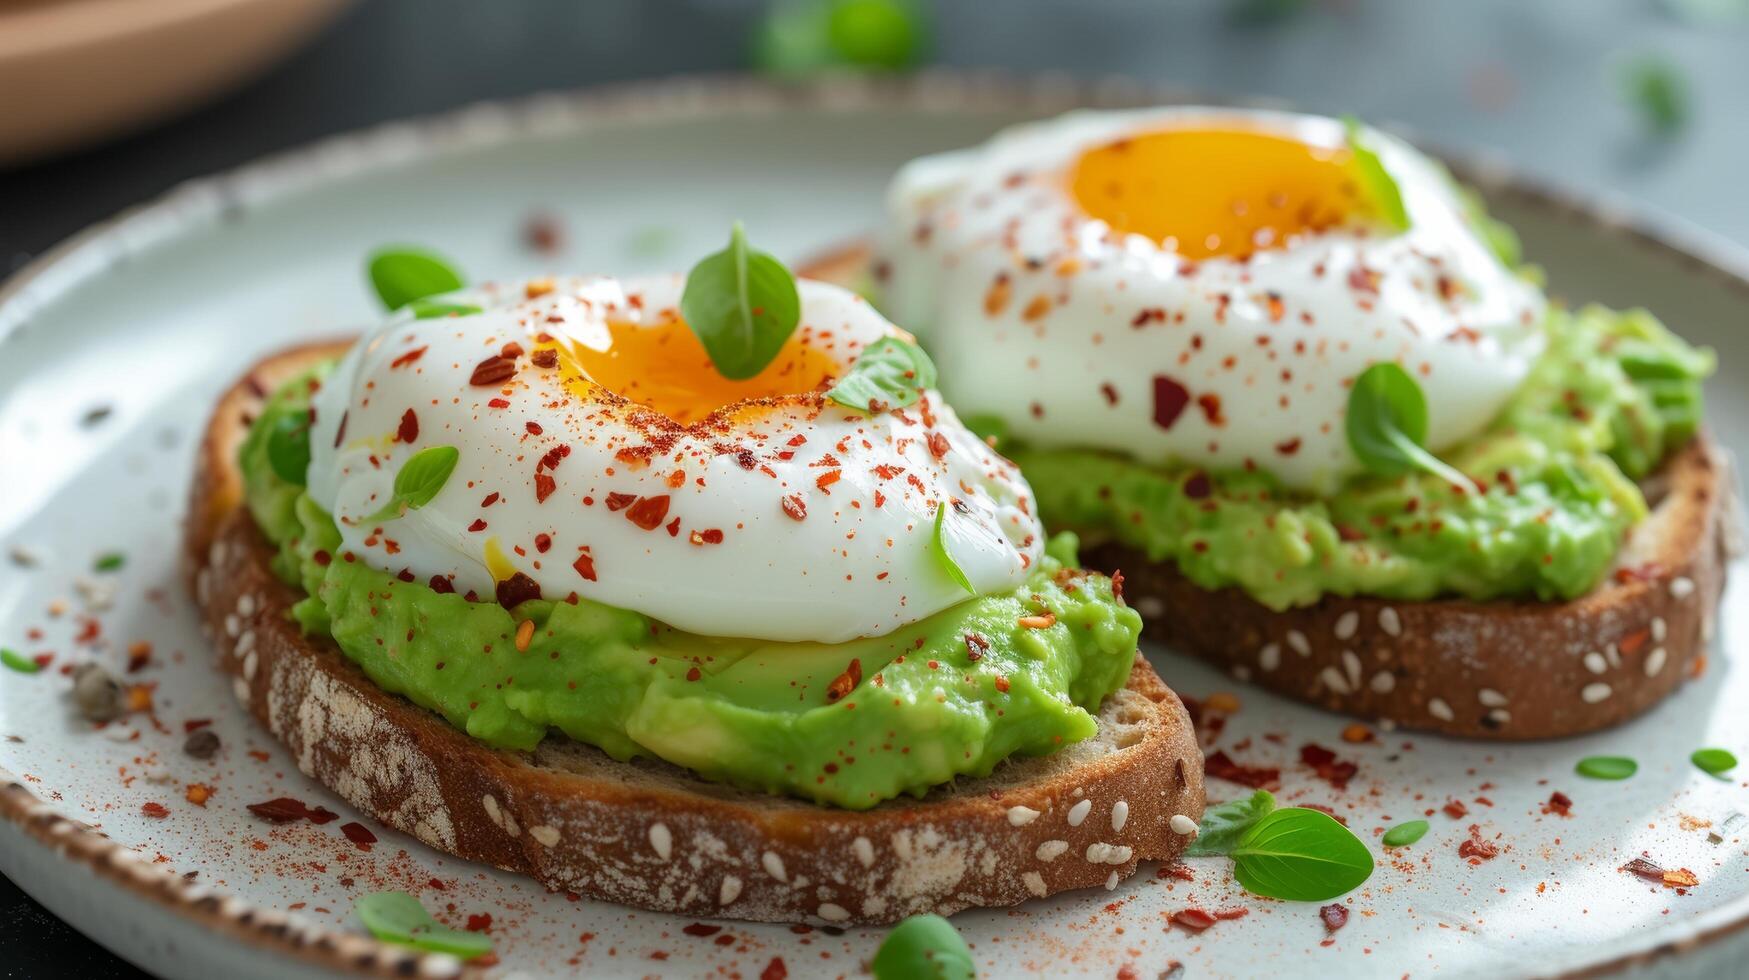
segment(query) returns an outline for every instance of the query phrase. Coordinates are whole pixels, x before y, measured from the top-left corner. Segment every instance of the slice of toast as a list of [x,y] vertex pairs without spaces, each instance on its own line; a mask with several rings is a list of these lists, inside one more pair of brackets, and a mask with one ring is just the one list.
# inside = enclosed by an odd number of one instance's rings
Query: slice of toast
[[768,921],[876,924],[923,912],[949,913],[971,906],[1003,906],[1072,889],[1114,885],[1145,861],[1174,859],[1190,840],[1170,827],[1176,814],[1199,820],[1204,804],[1202,757],[1183,704],[1139,656],[1126,687],[1102,705],[1099,735],[1047,757],[1010,759],[990,775],[856,812],[734,789],[657,761],[617,762],[593,747],[551,735],[532,754],[497,750],[476,741],[436,715],[376,687],[329,639],[302,635],[287,611],[302,595],[270,573],[271,547],[243,507],[236,448],[265,395],[310,364],[345,351],[344,343],[306,346],[265,360],[222,398],[200,451],[185,537],[189,577],[222,670],[232,675],[235,696],[290,750],[299,768],[374,818],[445,852],[531,875],[552,889],[689,916]]
[[[1586,596],[1566,602],[1438,600],[1400,603],[1368,597],[1326,597],[1313,605],[1276,612],[1235,588],[1210,591],[1188,582],[1170,562],[1154,562],[1135,549],[1111,543],[1084,547],[1084,560],[1093,568],[1124,571],[1126,597],[1144,616],[1146,636],[1230,669],[1236,677],[1324,708],[1407,727],[1469,737],[1523,740],[1573,735],[1617,724],[1644,712],[1702,669],[1725,577],[1734,485],[1730,465],[1705,433],[1669,458],[1643,485],[1653,513],[1632,530],[1608,579]],[[869,275],[869,248],[858,242],[803,263],[797,274],[856,287]]]

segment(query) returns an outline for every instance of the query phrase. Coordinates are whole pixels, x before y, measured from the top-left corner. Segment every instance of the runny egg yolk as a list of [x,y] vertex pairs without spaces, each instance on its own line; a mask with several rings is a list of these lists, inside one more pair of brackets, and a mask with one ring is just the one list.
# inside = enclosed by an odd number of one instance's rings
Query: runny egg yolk
[[576,373],[570,383],[603,387],[686,426],[717,410],[741,401],[807,393],[842,373],[840,364],[831,356],[809,344],[806,329],[795,331],[771,363],[755,376],[741,380],[727,379],[717,370],[701,342],[682,319],[652,325],[616,322],[606,324],[606,344],[578,340],[560,341]]
[[1075,201],[1088,216],[1105,222],[1116,232],[1137,234],[1159,241],[1164,247],[1190,259],[1241,258],[1260,250],[1284,247],[1300,235],[1375,217],[1377,208],[1363,190],[1352,156],[1345,148],[1322,147],[1261,131],[1186,128],[1143,133],[1083,153],[1069,175]]

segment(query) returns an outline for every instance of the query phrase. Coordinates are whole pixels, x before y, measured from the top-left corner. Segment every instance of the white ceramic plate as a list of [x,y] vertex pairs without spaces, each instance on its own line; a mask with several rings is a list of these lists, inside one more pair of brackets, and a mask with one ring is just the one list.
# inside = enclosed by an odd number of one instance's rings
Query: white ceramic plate
[[[33,568],[0,561],[0,644],[54,659],[40,675],[0,672],[0,763],[22,786],[0,793],[0,870],[101,942],[164,975],[305,975],[326,970],[455,972],[454,961],[387,950],[363,938],[349,912],[354,895],[384,888],[410,889],[454,923],[489,913],[504,975],[757,975],[780,956],[793,976],[860,974],[882,931],[831,933],[728,923],[710,937],[686,933],[687,920],[566,899],[513,876],[446,857],[381,827],[368,854],[338,833],[353,811],[296,772],[289,758],[242,714],[213,670],[176,572],[180,514],[196,436],[217,393],[250,362],[277,347],[374,318],[359,259],[384,241],[424,242],[450,253],[476,279],[568,270],[631,272],[679,268],[719,245],[737,216],[762,246],[798,258],[870,228],[888,175],[912,155],[976,142],[1003,124],[1089,102],[1124,104],[1172,97],[1133,88],[928,77],[890,86],[850,81],[802,91],[718,79],[536,100],[347,136],[188,187],[73,240],[0,289],[0,545],[40,556]],[[1733,963],[1745,946],[1727,936],[1749,918],[1749,852],[1740,833],[1710,844],[1705,826],[1749,805],[1744,783],[1706,778],[1686,761],[1703,744],[1749,752],[1749,676],[1724,657],[1655,713],[1607,735],[1513,747],[1388,733],[1371,745],[1343,745],[1344,719],[1276,700],[1163,651],[1150,651],[1167,680],[1193,697],[1232,690],[1244,703],[1217,742],[1247,763],[1282,766],[1285,799],[1331,806],[1370,842],[1383,827],[1432,811],[1433,831],[1415,847],[1384,856],[1370,882],[1344,901],[1354,915],[1329,943],[1316,906],[1251,899],[1231,884],[1223,860],[1195,860],[1191,883],[1144,872],[1117,888],[956,918],[987,974],[1157,975],[1182,962],[1191,976],[1315,972],[1349,976],[1552,974],[1646,964],[1660,951],[1699,946],[1652,968],[1696,975]],[[1648,306],[1689,337],[1721,351],[1709,416],[1727,446],[1749,447],[1749,340],[1741,329],[1749,282],[1741,255],[1699,236],[1529,188],[1487,168],[1472,171],[1563,296]],[[59,666],[94,656],[119,669],[136,643],[150,643],[152,664],[130,679],[155,683],[155,724],[142,715],[98,733],[72,716]],[[250,817],[244,805],[287,794],[341,812],[338,823],[275,828]],[[1296,763],[1301,743],[1318,742],[1359,763],[1359,777],[1339,792]],[[1701,885],[1680,894],[1616,870],[1638,854],[1697,872]],[[1574,760],[1597,752],[1634,755],[1643,768],[1627,783],[1590,782],[1573,775]],[[557,256],[532,252],[522,240],[527,215],[558,215],[570,244]],[[179,751],[187,719],[210,719],[226,746],[214,764]],[[1199,935],[1169,925],[1170,914],[1191,907],[1250,910]],[[1741,573],[1717,631],[1727,651],[1749,634]],[[1473,823],[1503,851],[1475,867],[1456,853]],[[1555,790],[1573,798],[1571,819],[1541,812]],[[119,572],[92,573],[93,560],[110,551],[127,556]],[[185,786],[202,782],[215,791],[204,808],[185,800]],[[1460,821],[1438,811],[1454,798],[1470,810]],[[1217,800],[1246,790],[1211,780]]]

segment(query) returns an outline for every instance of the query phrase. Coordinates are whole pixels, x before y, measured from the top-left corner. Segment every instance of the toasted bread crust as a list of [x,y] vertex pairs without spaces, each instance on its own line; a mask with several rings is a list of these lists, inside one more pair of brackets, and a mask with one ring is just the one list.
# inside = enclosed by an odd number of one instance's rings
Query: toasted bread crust
[[[1608,727],[1644,712],[1705,667],[1705,650],[1724,585],[1732,473],[1719,449],[1703,434],[1670,458],[1646,484],[1655,512],[1633,530],[1618,559],[1618,573],[1586,596],[1567,602],[1438,600],[1411,602],[1329,596],[1310,606],[1276,612],[1235,588],[1208,591],[1186,580],[1174,567],[1121,544],[1092,544],[1082,550],[1088,567],[1124,571],[1126,597],[1144,616],[1146,636],[1228,668],[1239,678],[1327,709],[1449,735],[1510,740],[1561,737]],[[863,277],[870,258],[866,244],[852,243],[802,265],[803,276],[852,285]]]
[[551,737],[532,754],[493,750],[416,705],[378,688],[329,640],[302,635],[287,612],[301,594],[271,575],[271,548],[243,507],[234,459],[248,417],[278,382],[345,347],[315,344],[265,361],[221,400],[202,447],[186,531],[188,574],[222,670],[232,675],[235,695],[292,753],[299,767],[366,813],[445,852],[531,875],[552,888],[664,912],[745,920],[883,924],[913,913],[1006,905],[1066,890],[1116,884],[1145,860],[1172,860],[1190,840],[1169,828],[1175,814],[1199,819],[1204,803],[1201,755],[1183,705],[1139,656],[1126,689],[1106,701],[1099,737],[1046,758],[1011,760],[989,776],[856,813],[722,787],[661,763],[619,763],[587,746]]

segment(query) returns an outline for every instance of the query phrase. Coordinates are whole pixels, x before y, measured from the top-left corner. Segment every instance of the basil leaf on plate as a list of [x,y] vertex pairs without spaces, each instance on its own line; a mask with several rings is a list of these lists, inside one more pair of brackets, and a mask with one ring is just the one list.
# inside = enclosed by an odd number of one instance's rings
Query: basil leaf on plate
[[1692,753],[1691,760],[1696,767],[1711,775],[1718,776],[1736,767],[1738,761],[1734,754],[1725,749],[1713,748],[1701,748]]
[[266,449],[269,463],[276,476],[287,483],[299,486],[305,486],[311,458],[310,435],[311,422],[307,412],[284,412],[276,416],[268,433]]
[[396,475],[390,500],[378,511],[367,517],[365,521],[375,521],[397,517],[406,509],[418,509],[429,503],[443,488],[459,460],[459,451],[455,446],[431,446],[414,454],[402,467]]
[[935,517],[931,545],[931,550],[937,562],[950,578],[968,593],[975,595],[975,590],[967,575],[951,555],[948,549],[944,533],[944,525],[947,506],[945,502],[939,504],[937,513]]
[[938,915],[927,914],[909,917],[894,926],[880,947],[870,965],[876,980],[972,980],[976,974],[971,952],[963,939],[946,919]]
[[41,665],[34,660],[9,648],[0,648],[0,664],[16,672],[28,674],[33,674],[41,671]]
[[1377,152],[1367,145],[1361,123],[1351,115],[1343,118],[1346,142],[1362,184],[1379,210],[1382,221],[1397,232],[1409,229],[1410,222],[1398,183],[1385,167]]
[[1232,850],[1235,880],[1244,888],[1256,895],[1294,901],[1324,901],[1338,897],[1366,882],[1374,868],[1374,858],[1365,844],[1327,813],[1309,808],[1293,807],[1274,810],[1253,824],[1240,838]]
[[356,900],[354,908],[367,930],[378,940],[435,952],[448,953],[466,960],[484,955],[492,950],[492,940],[484,934],[451,929],[434,920],[416,898],[404,892],[388,891],[364,895]]
[[1257,822],[1276,808],[1276,800],[1268,790],[1257,790],[1252,796],[1235,800],[1208,808],[1205,812],[1196,837],[1185,850],[1185,856],[1225,855],[1231,852],[1241,836]]
[[1428,411],[1425,396],[1416,380],[1398,364],[1387,361],[1372,365],[1355,380],[1348,399],[1345,422],[1348,443],[1362,464],[1371,472],[1384,477],[1399,476],[1414,469],[1425,471],[1459,487],[1472,486],[1472,481],[1424,448],[1429,426]]
[[800,300],[793,274],[775,258],[748,246],[741,223],[733,225],[729,246],[695,264],[687,278],[680,303],[681,315],[702,344],[719,373],[732,380],[744,380],[756,376],[775,359],[800,321]]
[[379,297],[387,309],[396,310],[414,301],[460,289],[464,284],[459,273],[444,258],[428,250],[404,246],[381,249],[369,258],[368,275]]
[[1387,847],[1401,847],[1413,844],[1421,839],[1427,832],[1430,826],[1427,820],[1418,819],[1409,821],[1393,826],[1385,832],[1382,838],[1382,844]]
[[859,411],[871,411],[877,406],[909,406],[919,399],[921,390],[935,386],[938,376],[933,362],[917,344],[894,337],[884,337],[864,349],[844,377],[840,378],[826,393],[830,400]]
[[1637,773],[1638,765],[1634,759],[1621,756],[1592,756],[1581,759],[1575,766],[1576,773],[1587,778],[1616,781],[1628,779]]

